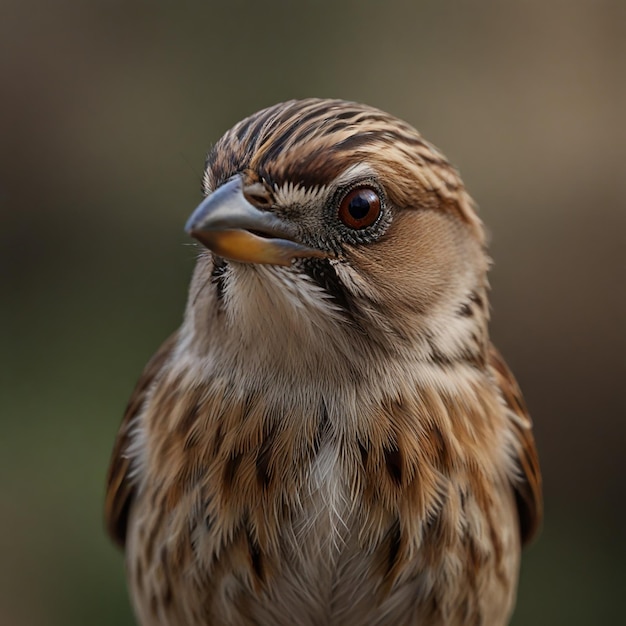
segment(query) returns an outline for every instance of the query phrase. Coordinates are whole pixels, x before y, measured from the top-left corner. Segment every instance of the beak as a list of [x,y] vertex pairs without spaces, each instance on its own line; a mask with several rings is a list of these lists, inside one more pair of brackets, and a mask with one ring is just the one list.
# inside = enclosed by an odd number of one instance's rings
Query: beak
[[236,261],[248,263],[283,265],[290,265],[292,260],[299,257],[326,257],[327,253],[303,245],[295,240],[295,229],[290,223],[279,218],[271,212],[258,209],[247,200],[244,194],[244,184],[241,176],[236,176],[205,198],[192,214],[185,227],[186,232],[219,256]]

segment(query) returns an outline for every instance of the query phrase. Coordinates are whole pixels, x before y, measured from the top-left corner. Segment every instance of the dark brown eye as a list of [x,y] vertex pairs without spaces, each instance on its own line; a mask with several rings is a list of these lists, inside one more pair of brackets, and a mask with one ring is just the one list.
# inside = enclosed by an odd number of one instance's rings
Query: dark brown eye
[[362,229],[372,225],[379,217],[381,210],[381,201],[379,195],[374,189],[367,187],[362,187],[351,190],[341,201],[338,212],[339,219],[347,226],[353,229]]

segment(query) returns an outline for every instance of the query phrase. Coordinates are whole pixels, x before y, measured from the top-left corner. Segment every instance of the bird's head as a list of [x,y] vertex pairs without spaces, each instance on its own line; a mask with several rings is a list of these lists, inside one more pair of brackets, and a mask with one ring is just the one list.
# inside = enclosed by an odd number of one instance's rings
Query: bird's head
[[311,354],[319,344],[348,357],[353,352],[363,358],[363,349],[389,354],[405,351],[417,358],[456,360],[484,350],[487,317],[486,294],[488,260],[482,226],[455,168],[408,124],[372,107],[338,100],[311,99],[282,103],[261,111],[235,125],[214,146],[208,156],[204,176],[205,198],[188,220],[186,231],[204,245],[192,285],[187,320],[192,327],[197,345],[208,345],[206,337],[232,330],[240,344],[267,343],[269,351],[291,350]]

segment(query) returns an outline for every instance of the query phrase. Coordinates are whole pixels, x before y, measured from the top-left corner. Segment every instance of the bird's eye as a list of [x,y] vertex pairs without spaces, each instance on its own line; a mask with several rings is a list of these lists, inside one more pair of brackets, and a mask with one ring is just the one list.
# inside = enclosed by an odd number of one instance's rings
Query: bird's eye
[[353,229],[363,229],[375,223],[381,212],[381,200],[377,191],[369,187],[359,187],[349,192],[342,200],[339,206],[338,215],[340,220],[347,226]]

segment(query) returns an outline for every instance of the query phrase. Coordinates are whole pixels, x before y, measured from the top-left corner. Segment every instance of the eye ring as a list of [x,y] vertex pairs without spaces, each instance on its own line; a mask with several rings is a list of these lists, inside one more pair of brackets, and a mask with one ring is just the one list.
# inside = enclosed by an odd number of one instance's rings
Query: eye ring
[[360,186],[349,191],[342,199],[339,205],[338,212],[338,216],[342,223],[352,229],[357,230],[361,230],[374,224],[378,219],[382,210],[382,202],[379,194],[377,190],[369,186]]

